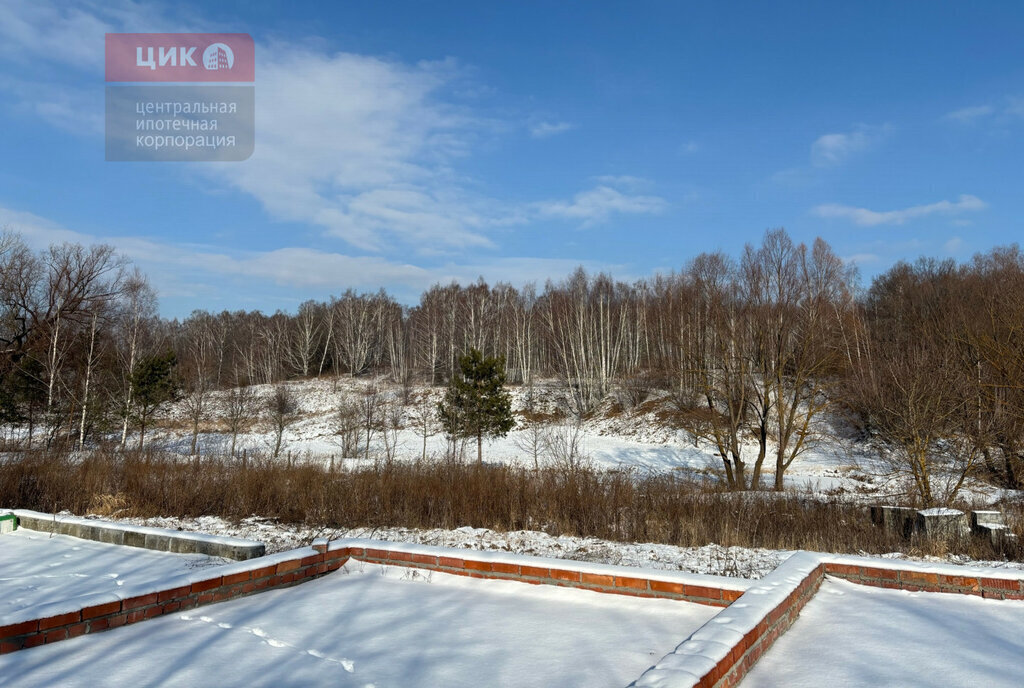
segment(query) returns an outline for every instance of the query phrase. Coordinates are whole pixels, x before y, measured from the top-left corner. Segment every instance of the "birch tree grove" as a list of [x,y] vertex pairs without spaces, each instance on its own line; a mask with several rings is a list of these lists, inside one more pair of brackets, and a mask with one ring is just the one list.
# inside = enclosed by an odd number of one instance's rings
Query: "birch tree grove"
[[[361,378],[372,387],[388,380],[401,388],[388,402],[407,405],[425,397],[414,387],[447,385],[466,351],[505,361],[508,383],[550,389],[576,424],[593,414],[619,412],[653,400],[718,455],[725,482],[734,489],[783,488],[788,469],[816,444],[825,413],[838,411],[900,471],[921,503],[941,502],[955,495],[969,475],[981,475],[1010,490],[1024,487],[1024,258],[1017,247],[996,248],[961,264],[928,260],[894,265],[861,292],[854,271],[821,239],[805,245],[777,229],[735,254],[701,254],[676,271],[629,283],[580,269],[543,285],[475,282],[434,284],[407,305],[383,291],[358,292],[341,286],[340,295],[304,302],[293,312],[197,311],[181,321],[159,318],[155,291],[109,247],[65,244],[33,250],[17,234],[0,234],[0,420],[23,447],[43,433],[49,444],[83,447],[106,439],[125,446],[144,416],[153,423],[151,400],[143,410],[137,397],[139,363],[173,351],[194,455],[204,422],[226,414],[234,438],[255,407],[250,386],[277,384],[296,378]],[[372,394],[358,415],[358,455],[383,427]],[[420,418],[420,454],[436,429],[428,418]],[[212,404],[214,394],[240,388],[248,391],[226,394],[226,404]]]

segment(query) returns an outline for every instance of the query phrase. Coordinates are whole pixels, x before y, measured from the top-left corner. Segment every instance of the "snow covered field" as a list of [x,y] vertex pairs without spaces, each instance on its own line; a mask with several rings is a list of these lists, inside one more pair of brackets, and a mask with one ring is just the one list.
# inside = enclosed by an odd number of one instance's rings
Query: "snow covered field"
[[0,683],[6,686],[79,685],[245,686],[322,685],[384,688],[390,686],[532,686],[625,686],[719,610],[680,601],[644,599],[506,581],[485,581],[444,574],[350,562],[343,570],[300,586],[213,605],[127,627],[0,656]]
[[806,604],[800,617],[755,666],[742,683],[743,688],[819,688],[823,686],[900,686],[906,688],[965,686],[992,688],[1016,688],[1024,684],[1024,602],[987,600],[972,596],[882,589],[826,578],[817,595]]
[[[608,404],[582,423],[581,450],[595,467],[679,472],[715,480],[722,463],[710,442],[698,441],[687,431],[670,427],[657,414],[666,406],[652,403],[629,411],[613,410]],[[823,438],[787,470],[786,485],[820,493],[839,494],[871,502],[909,488],[891,475],[884,464],[862,445],[835,436],[835,430],[822,421]],[[341,377],[313,379],[286,383],[300,405],[296,421],[283,432],[283,451],[300,461],[328,462],[333,458],[337,465],[359,465],[361,458],[343,456],[337,432],[336,414],[343,399],[357,399],[373,381]],[[530,434],[517,414],[517,427],[506,437],[485,443],[484,461],[533,466],[533,458],[528,449]],[[263,408],[274,388],[270,385],[253,386],[257,399],[253,423],[238,436],[237,449],[267,454],[275,442]],[[190,446],[189,424],[182,404],[167,409],[150,435],[150,442],[188,454]],[[420,410],[415,402],[403,410],[401,428],[397,433],[397,458],[422,457],[424,441],[413,418]],[[207,419],[203,424],[199,442],[202,452],[228,453],[232,439],[221,422]],[[534,410],[545,415],[559,412],[561,392],[555,382],[545,382],[534,388]],[[415,389],[412,396],[430,410],[443,396],[443,387]],[[1002,491],[978,483],[969,485],[965,492],[984,502],[1000,497]],[[438,430],[426,440],[427,455],[444,455],[447,443]],[[527,388],[512,385],[513,410],[518,414],[527,406]],[[227,392],[214,393],[209,413],[212,420],[222,415]],[[398,390],[383,380],[377,382],[382,399],[397,400]],[[747,461],[752,463],[757,453],[757,443],[750,437],[742,449]],[[764,481],[773,481],[771,445],[765,465]],[[381,442],[379,434],[371,443],[373,452]],[[543,466],[550,460],[542,455],[537,462]]]
[[194,569],[223,564],[228,560],[197,554],[177,554],[108,544],[61,535],[50,535],[21,528],[0,538],[0,625],[8,613],[31,606],[66,600],[88,594],[108,592],[126,584],[135,585],[163,579]]

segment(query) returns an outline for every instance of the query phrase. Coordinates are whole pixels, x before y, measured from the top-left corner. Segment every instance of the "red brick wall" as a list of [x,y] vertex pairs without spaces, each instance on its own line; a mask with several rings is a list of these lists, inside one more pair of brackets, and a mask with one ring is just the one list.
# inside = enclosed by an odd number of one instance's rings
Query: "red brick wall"
[[504,579],[536,584],[547,584],[591,590],[600,592],[643,597],[676,599],[714,606],[727,606],[741,595],[742,591],[677,582],[662,581],[636,575],[624,576],[613,573],[594,574],[575,570],[567,563],[565,568],[551,567],[548,562],[538,562],[538,566],[504,563],[472,558],[472,552],[458,552],[459,556],[427,555],[371,548],[349,547],[347,551],[351,557],[363,561],[386,565],[408,566],[477,578]]
[[756,627],[747,632],[726,657],[719,661],[715,667],[703,676],[697,684],[701,688],[736,686],[760,658],[774,643],[796,620],[805,604],[814,596],[824,579],[825,567],[819,565],[798,584],[785,600],[770,610],[759,622]]
[[784,601],[773,608],[734,646],[727,656],[722,659],[695,684],[701,688],[720,688],[738,685],[756,662],[795,621],[803,607],[818,590],[826,574],[861,584],[893,589],[977,595],[997,599],[1024,599],[1024,576],[1019,580],[966,576],[928,572],[915,569],[884,568],[829,562],[822,557],[822,563],[804,577]]
[[502,563],[472,558],[472,552],[458,552],[458,556],[428,555],[372,548],[346,547],[329,550],[326,545],[315,545],[315,554],[229,575],[213,577],[184,586],[85,608],[62,615],[0,626],[0,654],[126,625],[165,614],[304,582],[338,569],[350,558],[386,565],[407,566],[478,578],[505,579],[537,584],[550,584],[624,595],[685,600],[715,606],[726,606],[741,595],[741,591],[655,580],[643,577],[585,573],[567,568],[553,568],[538,559],[538,566]]
[[315,578],[340,568],[347,559],[347,550],[327,553],[320,552],[304,557],[225,576],[216,576],[184,586],[88,607],[60,615],[0,626],[0,654],[126,625],[161,615],[260,592],[265,590],[289,586]]
[[[600,573],[591,573],[537,559],[536,564],[497,562],[469,551],[451,550],[450,554],[425,554],[378,548],[340,547],[333,549],[318,543],[313,554],[227,575],[216,576],[184,586],[87,607],[69,613],[0,626],[0,654],[126,625],[164,614],[301,583],[338,569],[350,558],[385,565],[412,567],[479,578],[512,580],[535,584],[557,585],[614,594],[682,600],[716,606],[726,607],[742,595],[741,591],[704,585],[656,580],[630,570],[628,577],[613,569]],[[862,584],[906,590],[971,594],[1000,599],[1024,599],[1024,578],[1016,580],[931,573],[910,569],[894,569],[823,562],[802,580],[782,603],[771,609],[713,669],[700,679],[699,687],[736,686],[754,664],[793,623],[808,600],[815,594],[826,573]]]
[[857,583],[877,587],[915,591],[955,593],[982,596],[986,598],[1020,600],[1024,599],[1024,579],[1019,580],[955,575],[925,572],[914,570],[879,568],[867,566],[825,563],[826,573]]

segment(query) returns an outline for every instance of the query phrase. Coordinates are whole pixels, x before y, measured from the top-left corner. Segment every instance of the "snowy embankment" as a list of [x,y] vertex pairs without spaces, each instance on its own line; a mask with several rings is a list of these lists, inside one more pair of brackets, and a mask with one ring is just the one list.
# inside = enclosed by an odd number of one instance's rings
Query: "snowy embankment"
[[[433,411],[445,391],[437,387],[417,387],[410,392],[410,405],[400,407],[400,390],[383,379],[322,378],[284,383],[296,398],[299,411],[283,433],[282,460],[290,455],[294,460],[352,466],[362,465],[360,458],[344,455],[339,437],[337,412],[343,401],[359,400],[374,384],[381,403],[399,405],[400,426],[389,441],[398,459],[416,459],[425,454],[442,457],[449,447],[437,426],[430,429],[425,443],[418,416]],[[580,424],[579,449],[585,461],[598,468],[669,472],[716,480],[723,465],[713,445],[676,426],[671,420],[671,401],[657,398],[628,411],[607,403]],[[822,418],[817,425],[820,435],[813,447],[795,461],[786,474],[786,485],[820,494],[842,495],[864,501],[875,501],[906,492],[907,486],[864,445],[838,437],[830,419]],[[554,459],[541,450],[535,458],[532,448],[536,443],[525,411],[531,402],[534,413],[547,419],[542,427],[553,432],[570,432],[560,419],[563,392],[556,382],[537,383],[532,392],[526,387],[509,387],[518,426],[505,437],[485,443],[485,461],[530,466],[551,464]],[[271,385],[252,386],[255,399],[249,420],[236,439],[236,450],[268,454],[276,442],[265,408],[275,388]],[[150,434],[149,443],[187,454],[191,446],[190,424],[182,403],[164,410]],[[201,453],[227,454],[233,441],[223,421],[227,391],[213,393],[206,418],[201,425],[199,444]],[[964,495],[986,504],[1002,496],[1005,492],[974,481],[964,490]],[[769,483],[773,480],[775,447],[770,441],[763,479]],[[751,468],[758,446],[752,437],[742,443],[742,453]],[[385,450],[383,438],[378,430],[371,438],[371,457]]]
[[62,685],[282,685],[401,686],[414,677],[417,685],[472,686],[624,686],[716,613],[716,608],[686,602],[644,599],[508,581],[483,581],[445,574],[351,562],[342,571],[303,585],[166,616],[140,624],[0,657],[0,672],[11,686]]

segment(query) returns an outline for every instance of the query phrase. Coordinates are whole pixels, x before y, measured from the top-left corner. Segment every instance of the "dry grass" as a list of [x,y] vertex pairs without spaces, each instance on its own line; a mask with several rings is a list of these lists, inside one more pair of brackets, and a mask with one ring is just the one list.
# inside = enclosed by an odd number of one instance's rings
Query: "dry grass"
[[[789,493],[731,493],[672,474],[644,474],[634,471],[607,471],[588,468],[533,470],[513,466],[435,461],[383,463],[375,467],[329,469],[319,465],[283,463],[249,455],[245,464],[229,457],[204,457],[200,463],[171,453],[99,450],[78,458],[58,453],[34,452],[10,456],[0,469],[0,504],[41,510],[181,517],[215,515],[234,520],[253,515],[332,528],[400,526],[418,528],[484,527],[502,531],[527,529],[629,542],[654,542],[682,546],[719,545],[877,554],[887,552],[943,553],[887,534],[871,525],[866,508],[837,499]],[[974,540],[952,545],[949,551],[983,559],[999,559],[1001,554]],[[1007,554],[1019,559],[1020,551]]]

